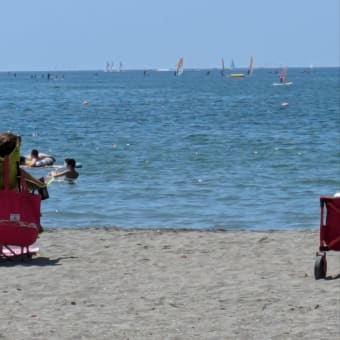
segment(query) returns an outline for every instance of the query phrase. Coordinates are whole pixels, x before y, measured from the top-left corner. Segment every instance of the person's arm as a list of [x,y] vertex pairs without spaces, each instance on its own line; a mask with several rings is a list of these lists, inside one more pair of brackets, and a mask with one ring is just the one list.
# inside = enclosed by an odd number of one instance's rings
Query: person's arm
[[33,160],[32,158],[28,165],[30,167],[35,167],[36,165],[37,160],[35,157]]
[[38,188],[41,189],[45,187],[46,185],[45,183],[39,180],[23,169],[21,167],[20,171],[22,176],[24,176],[25,180],[30,183],[34,185]]
[[69,170],[65,170],[60,172],[56,171],[51,173],[53,177],[57,178],[58,177],[66,176],[69,172]]
[[54,158],[50,155],[45,153],[40,153],[39,151],[39,159],[50,158]]

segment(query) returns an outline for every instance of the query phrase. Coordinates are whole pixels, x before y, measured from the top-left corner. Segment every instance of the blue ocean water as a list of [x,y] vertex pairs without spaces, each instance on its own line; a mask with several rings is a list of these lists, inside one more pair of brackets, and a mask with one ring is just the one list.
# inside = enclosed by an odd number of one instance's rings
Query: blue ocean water
[[[72,157],[81,163],[80,176],[76,183],[54,182],[49,186],[50,199],[42,202],[42,224],[46,227],[118,226],[118,227],[251,229],[256,230],[303,228],[317,228],[319,224],[319,195],[331,195],[340,190],[340,99],[339,68],[315,68],[307,71],[296,68],[288,71],[288,80],[294,83],[290,86],[272,86],[277,80],[276,70],[255,69],[253,76],[240,79],[222,78],[218,70],[212,70],[209,75],[203,70],[185,70],[181,77],[174,77],[173,73],[150,71],[145,77],[143,71],[127,71],[118,73],[88,72],[52,72],[50,81],[45,73],[0,73],[0,108],[1,130],[10,130],[23,136],[22,153],[27,154],[33,148],[55,155],[58,164],[63,164],[63,158]],[[48,173],[47,169],[31,169],[32,173],[38,176]],[[281,102],[289,102],[288,106],[282,107]]]

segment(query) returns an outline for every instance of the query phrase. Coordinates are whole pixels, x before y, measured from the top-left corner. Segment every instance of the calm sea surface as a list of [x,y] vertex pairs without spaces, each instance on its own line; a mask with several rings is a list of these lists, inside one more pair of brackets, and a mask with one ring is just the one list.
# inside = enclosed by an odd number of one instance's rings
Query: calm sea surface
[[[275,70],[255,69],[253,76],[240,79],[222,78],[218,70],[211,71],[210,76],[204,71],[184,71],[181,77],[174,77],[172,72],[151,72],[146,76],[140,71],[128,71],[119,73],[89,72],[51,72],[51,79],[47,81],[47,73],[0,73],[0,108],[1,130],[11,130],[23,137],[22,154],[28,154],[32,148],[55,155],[58,164],[63,164],[63,158],[72,157],[81,163],[80,176],[76,183],[54,182],[49,186],[50,199],[42,202],[42,222],[45,227],[119,226],[118,227],[251,229],[256,230],[303,228],[317,228],[319,224],[319,195],[331,195],[340,190],[340,99],[339,68],[320,69],[314,68],[310,73],[300,69],[288,69],[288,80],[294,83],[290,86],[272,86],[278,80]],[[46,174],[49,170],[31,169],[32,173],[38,176]],[[288,106],[282,107],[281,102],[289,102]]]

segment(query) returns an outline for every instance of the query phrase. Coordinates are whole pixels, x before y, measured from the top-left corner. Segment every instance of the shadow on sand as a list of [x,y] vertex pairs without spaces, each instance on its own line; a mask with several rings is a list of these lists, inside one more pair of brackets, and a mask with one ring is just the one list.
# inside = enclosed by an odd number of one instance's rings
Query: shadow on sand
[[67,259],[74,259],[78,258],[73,256],[67,257],[61,257],[54,259],[47,257],[39,256],[41,257],[30,258],[24,257],[26,258],[16,257],[10,258],[3,260],[4,261],[0,263],[0,266],[6,267],[17,266],[33,267],[34,266],[40,267],[51,266],[62,265],[61,261]]

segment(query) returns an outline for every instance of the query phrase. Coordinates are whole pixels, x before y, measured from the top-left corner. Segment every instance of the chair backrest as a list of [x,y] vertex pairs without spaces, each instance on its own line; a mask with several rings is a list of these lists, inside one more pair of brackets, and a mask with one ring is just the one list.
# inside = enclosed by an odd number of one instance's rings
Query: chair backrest
[[[2,177],[3,187],[0,191],[0,254],[2,246],[15,245],[15,246],[26,247],[32,244],[36,241],[40,227],[40,206],[41,200],[40,195],[36,195],[28,191],[25,179],[21,175],[20,180],[20,190],[15,190],[15,186],[17,185],[17,172],[10,168],[9,156],[5,156],[2,160]],[[9,184],[9,173],[14,172],[15,176],[12,176],[14,188],[11,188]],[[16,169],[16,164],[13,162],[12,166]]]
[[321,221],[322,227],[323,225],[322,231],[322,235],[321,235],[323,239],[330,248],[330,249],[340,251],[340,197],[322,197],[320,198],[322,210],[324,209],[324,205],[326,206],[326,210],[323,214],[323,221]]

